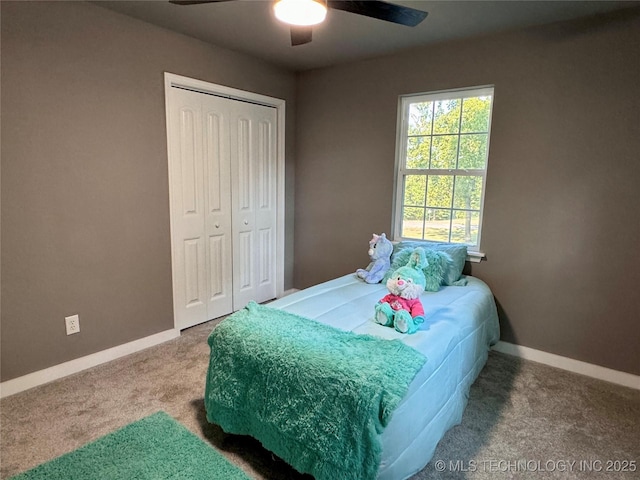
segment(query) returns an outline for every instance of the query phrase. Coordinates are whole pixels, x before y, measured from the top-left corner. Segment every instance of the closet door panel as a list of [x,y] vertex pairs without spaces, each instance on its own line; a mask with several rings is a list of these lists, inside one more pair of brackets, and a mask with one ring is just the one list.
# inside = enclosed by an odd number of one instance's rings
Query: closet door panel
[[225,243],[225,236],[221,235],[213,235],[209,237],[208,253],[209,251],[209,301],[214,301],[229,295],[226,286],[227,282],[225,276],[224,261],[225,257],[230,256],[230,252],[227,251]]
[[229,189],[227,185],[223,185],[225,181],[228,182],[228,162],[228,154],[225,155],[226,145],[222,144],[225,134],[224,121],[225,119],[222,113],[214,111],[209,107],[206,114],[206,158],[207,174],[206,179],[207,188],[208,210],[211,215],[223,215],[228,212],[228,202],[226,198],[229,193]]
[[232,312],[232,268],[230,178],[228,135],[228,117],[222,99],[184,90],[174,89],[170,106],[170,122],[172,224],[174,267],[174,309],[177,327],[183,329]]
[[199,308],[204,305],[204,301],[205,269],[201,267],[205,256],[204,252],[203,237],[187,239],[183,243],[184,267],[184,289],[185,307],[188,309]]
[[236,155],[233,157],[237,166],[237,179],[234,185],[237,196],[237,207],[238,213],[242,214],[251,215],[253,211],[254,205],[253,199],[254,195],[254,177],[252,155],[253,157],[252,128],[252,122],[250,118],[245,118],[239,116],[236,123],[237,133],[235,144],[237,149]]
[[257,269],[256,290],[256,297],[263,301],[276,297],[276,271],[274,259],[276,255],[276,185],[276,120],[275,109],[256,105],[255,113],[256,131],[255,139],[256,149],[255,159],[256,165],[256,177],[255,182],[256,204],[255,227],[259,241],[255,252]]
[[250,114],[242,103],[234,102],[233,107],[231,124],[230,141],[231,148],[232,186],[233,248],[234,252],[233,263],[233,271],[234,311],[243,308],[250,300],[255,300],[255,248],[254,231],[255,225],[254,158],[254,143],[252,139],[254,127]]
[[199,207],[202,203],[200,192],[201,183],[202,181],[200,155],[200,131],[200,112],[198,106],[184,106],[180,111],[180,149],[179,154],[182,197],[182,215],[198,215]]
[[237,158],[237,162],[232,162],[232,190],[234,227],[234,310],[240,309],[250,300],[261,302],[274,298],[276,294],[275,265],[276,221],[276,109],[253,104],[236,102],[233,115],[231,138],[231,158]]
[[205,199],[206,207],[205,217],[205,232],[208,238],[206,259],[208,264],[207,289],[207,320],[225,315],[233,311],[233,294],[232,265],[233,261],[232,240],[231,182],[230,174],[229,121],[227,101],[213,96],[198,94],[203,103],[204,131]]
[[[243,259],[249,259],[249,261],[241,261],[237,262],[238,266],[237,270],[238,274],[236,278],[236,286],[239,295],[246,294],[251,295],[254,287],[254,263],[252,260],[254,247],[253,232],[249,230],[240,232],[238,236],[237,249],[237,255]],[[247,301],[253,299],[249,297]]]
[[258,124],[258,149],[257,153],[258,173],[256,187],[259,201],[258,208],[262,211],[269,211],[274,209],[275,195],[275,151],[273,125],[263,119]]
[[259,231],[259,245],[258,249],[259,253],[258,258],[258,285],[260,288],[273,282],[272,253],[274,251],[273,240],[274,236],[272,228],[264,228]]
[[170,117],[172,133],[171,152],[173,160],[171,167],[172,210],[174,257],[175,269],[174,273],[175,307],[177,314],[177,323],[180,327],[203,321],[207,315],[206,272],[202,262],[205,258],[204,211],[204,197],[203,193],[204,169],[202,158],[202,111],[200,103],[184,95],[179,95],[175,103]]

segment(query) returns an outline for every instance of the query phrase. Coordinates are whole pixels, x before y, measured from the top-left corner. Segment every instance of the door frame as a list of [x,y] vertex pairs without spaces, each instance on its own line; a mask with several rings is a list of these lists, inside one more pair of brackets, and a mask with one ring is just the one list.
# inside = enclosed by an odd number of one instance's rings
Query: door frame
[[171,201],[174,187],[171,171],[172,157],[170,120],[171,91],[174,86],[202,93],[276,108],[277,116],[276,175],[276,207],[276,296],[281,297],[284,293],[285,206],[285,113],[286,105],[285,100],[233,88],[187,77],[167,72],[164,73],[165,107],[165,115],[167,146],[169,185],[170,226],[171,244],[172,276],[172,285],[174,312],[174,326],[177,330],[176,299],[174,237],[174,222],[172,205]]

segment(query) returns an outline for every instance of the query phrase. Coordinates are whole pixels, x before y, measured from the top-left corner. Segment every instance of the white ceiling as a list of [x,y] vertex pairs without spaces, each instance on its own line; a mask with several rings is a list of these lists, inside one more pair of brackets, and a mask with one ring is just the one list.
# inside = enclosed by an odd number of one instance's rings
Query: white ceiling
[[162,0],[140,1],[97,1],[98,5],[195,38],[236,51],[256,56],[277,65],[298,71],[338,64],[382,55],[413,47],[455,39],[604,13],[613,10],[640,5],[640,1],[456,1],[395,1],[390,3],[400,4],[429,12],[428,17],[417,27],[411,28],[342,11],[330,9],[325,22],[314,28],[312,43],[294,47],[290,45],[289,27],[274,19],[270,0],[242,0],[186,6],[175,5]]

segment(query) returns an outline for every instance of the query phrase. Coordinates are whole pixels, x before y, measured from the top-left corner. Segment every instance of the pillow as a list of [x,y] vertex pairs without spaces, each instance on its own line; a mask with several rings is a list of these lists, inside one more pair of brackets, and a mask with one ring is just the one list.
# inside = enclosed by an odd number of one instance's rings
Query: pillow
[[425,291],[430,291],[434,292],[438,291],[445,281],[445,275],[453,266],[453,260],[449,254],[445,252],[432,250],[424,248],[428,265],[423,270],[426,280]]
[[[428,249],[424,249],[427,265],[423,270],[426,282],[424,290],[434,292],[439,290],[440,286],[444,284],[444,279],[445,275],[453,266],[453,260],[449,254],[445,252]],[[383,284],[387,281],[397,269],[407,264],[414,249],[406,248],[398,252],[391,264],[390,268],[387,272],[383,279]]]
[[443,243],[427,241],[402,241],[394,245],[394,250],[391,259],[391,267],[390,271],[392,272],[401,265],[394,263],[395,257],[405,250],[413,251],[417,247],[422,247],[426,251],[431,250],[445,252],[451,257],[452,261],[444,273],[443,285],[467,285],[466,279],[461,279],[467,256],[467,245]]

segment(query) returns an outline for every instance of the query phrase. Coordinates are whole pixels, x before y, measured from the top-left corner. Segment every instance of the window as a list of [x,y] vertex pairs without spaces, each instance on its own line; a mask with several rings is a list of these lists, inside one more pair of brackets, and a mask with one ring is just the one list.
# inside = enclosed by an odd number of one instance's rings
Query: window
[[470,89],[402,96],[399,107],[397,154],[397,180],[395,188],[394,238],[430,240],[468,245],[470,251],[479,251],[490,131],[493,91],[492,87]]

